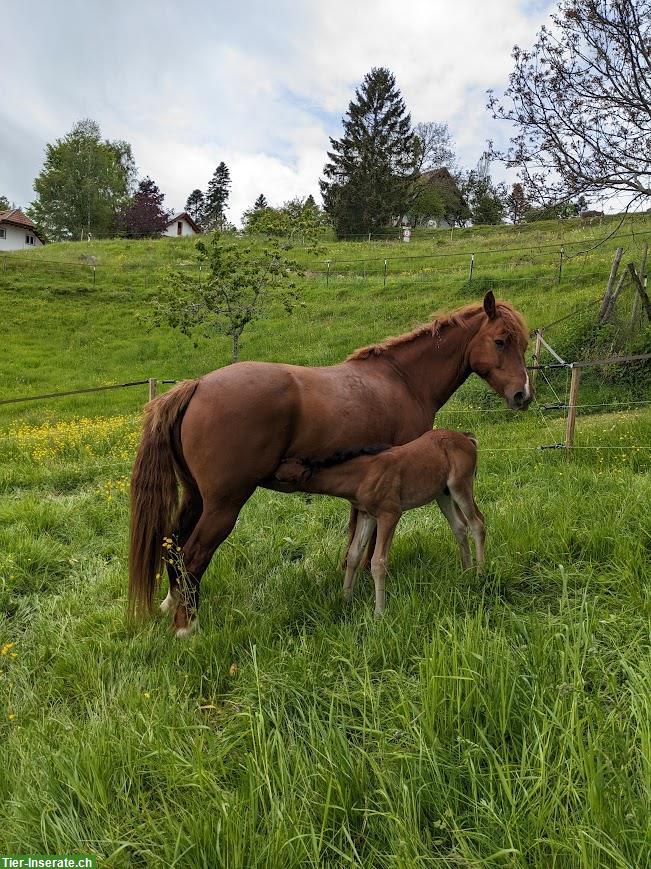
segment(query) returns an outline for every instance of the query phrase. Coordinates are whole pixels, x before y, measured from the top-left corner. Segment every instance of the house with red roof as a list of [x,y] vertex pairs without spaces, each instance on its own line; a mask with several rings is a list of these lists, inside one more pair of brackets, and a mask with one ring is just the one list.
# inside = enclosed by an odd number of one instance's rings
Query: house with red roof
[[18,209],[11,209],[0,212],[0,252],[16,250],[29,249],[43,245],[43,241],[39,236],[33,221]]

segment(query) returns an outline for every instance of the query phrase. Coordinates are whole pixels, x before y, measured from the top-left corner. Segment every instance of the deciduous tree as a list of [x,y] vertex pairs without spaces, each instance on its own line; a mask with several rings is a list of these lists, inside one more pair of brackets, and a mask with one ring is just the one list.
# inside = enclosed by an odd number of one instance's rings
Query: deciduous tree
[[135,176],[135,167],[130,145],[123,141],[102,140],[100,128],[94,121],[86,119],[77,123],[65,137],[47,145],[45,165],[33,183],[37,198],[27,211],[33,220],[43,228],[52,239],[80,238],[84,233],[99,237],[109,236],[114,232],[117,214],[131,191]]
[[119,222],[121,234],[129,238],[159,237],[165,229],[170,219],[170,213],[163,208],[164,195],[152,179],[147,177],[140,182],[136,191],[121,213]]
[[489,104],[495,117],[508,120],[518,129],[509,149],[499,155],[508,165],[518,167],[530,198],[540,205],[569,200],[579,195],[624,198],[629,204],[651,197],[651,0],[561,0],[549,24],[541,28],[533,48],[527,50],[516,46],[513,51],[514,67],[502,102],[492,94]]

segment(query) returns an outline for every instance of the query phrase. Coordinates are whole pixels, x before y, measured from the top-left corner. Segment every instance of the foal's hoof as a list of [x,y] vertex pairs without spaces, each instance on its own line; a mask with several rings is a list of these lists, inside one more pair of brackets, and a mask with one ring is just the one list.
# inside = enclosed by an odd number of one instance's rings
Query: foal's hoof
[[375,620],[378,620],[382,618],[384,614],[384,610],[377,610],[377,608],[374,612],[374,616]]
[[199,630],[199,626],[198,619],[196,618],[188,622],[187,626],[180,627],[175,630],[175,634],[177,638],[184,639],[190,637],[191,635]]

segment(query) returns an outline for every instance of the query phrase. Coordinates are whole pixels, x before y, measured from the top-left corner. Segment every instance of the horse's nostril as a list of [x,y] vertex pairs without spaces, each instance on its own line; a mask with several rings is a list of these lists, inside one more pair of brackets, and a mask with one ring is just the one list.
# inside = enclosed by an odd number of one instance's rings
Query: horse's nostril
[[523,391],[519,391],[514,394],[513,398],[515,403],[519,405],[523,404],[525,400],[524,392]]

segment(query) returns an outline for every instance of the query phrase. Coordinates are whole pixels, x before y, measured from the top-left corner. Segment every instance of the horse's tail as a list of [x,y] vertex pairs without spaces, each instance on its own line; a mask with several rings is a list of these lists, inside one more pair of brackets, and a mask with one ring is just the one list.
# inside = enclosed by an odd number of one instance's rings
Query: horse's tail
[[476,448],[478,445],[478,441],[477,437],[474,433],[470,432],[463,432],[463,433],[468,439],[472,441]]
[[198,380],[187,380],[165,394],[146,404],[142,438],[133,467],[131,481],[131,514],[130,533],[128,607],[130,615],[141,616],[151,609],[161,565],[163,537],[170,533],[178,505],[178,479],[189,473],[182,466],[182,458],[179,454],[180,441],[178,426],[198,384]]

